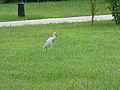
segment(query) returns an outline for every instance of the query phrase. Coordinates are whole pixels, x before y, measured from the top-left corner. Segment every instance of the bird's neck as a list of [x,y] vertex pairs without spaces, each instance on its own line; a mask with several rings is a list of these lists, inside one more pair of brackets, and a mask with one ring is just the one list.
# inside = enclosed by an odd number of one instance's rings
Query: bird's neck
[[53,35],[53,37],[56,37],[56,35]]

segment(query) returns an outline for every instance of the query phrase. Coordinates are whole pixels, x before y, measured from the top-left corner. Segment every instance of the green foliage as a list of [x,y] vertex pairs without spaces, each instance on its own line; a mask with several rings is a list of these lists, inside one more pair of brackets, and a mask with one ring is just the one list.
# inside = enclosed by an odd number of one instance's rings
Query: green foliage
[[[93,28],[90,24],[90,22],[82,23],[70,23],[57,24],[39,25],[15,27],[0,27],[0,83],[0,90],[21,90],[19,89],[26,90],[67,90],[120,90],[120,52],[120,26],[116,26],[113,22],[107,21],[101,21],[96,23]],[[56,40],[53,45],[53,47],[49,49],[47,53],[42,48],[46,40],[50,37],[52,32],[57,32],[58,36]]]
[[114,17],[114,19],[116,23],[116,24],[120,24],[120,0],[104,0],[107,1],[110,5],[107,7],[110,9],[111,13]]
[[4,0],[0,0],[0,3],[4,3]]

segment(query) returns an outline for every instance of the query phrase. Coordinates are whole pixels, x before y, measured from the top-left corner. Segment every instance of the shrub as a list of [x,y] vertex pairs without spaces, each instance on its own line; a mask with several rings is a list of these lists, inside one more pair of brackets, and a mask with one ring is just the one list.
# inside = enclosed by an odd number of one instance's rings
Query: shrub
[[114,16],[114,22],[115,20],[116,24],[120,24],[120,0],[104,0],[107,1],[110,5],[108,7],[111,12],[112,16]]

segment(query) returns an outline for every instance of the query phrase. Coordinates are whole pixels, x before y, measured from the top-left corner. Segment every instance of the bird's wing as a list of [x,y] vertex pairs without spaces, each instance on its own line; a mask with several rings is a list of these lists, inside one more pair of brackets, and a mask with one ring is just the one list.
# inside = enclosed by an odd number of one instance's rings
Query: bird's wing
[[53,40],[51,36],[45,43],[44,46],[44,48],[49,47],[53,44],[52,43]]

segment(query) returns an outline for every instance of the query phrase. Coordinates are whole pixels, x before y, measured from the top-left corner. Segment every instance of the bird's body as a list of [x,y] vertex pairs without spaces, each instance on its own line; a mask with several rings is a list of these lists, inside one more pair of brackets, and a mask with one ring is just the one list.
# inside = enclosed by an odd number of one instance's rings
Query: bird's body
[[57,37],[50,37],[46,42],[44,46],[44,48],[46,48],[51,47],[53,42],[56,38]]
[[47,40],[44,45],[43,48],[47,50],[47,48],[52,47],[53,42],[56,38],[57,33],[56,35],[56,33],[51,34],[54,35],[48,39]]

